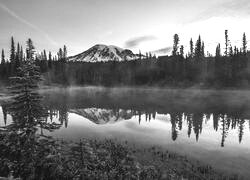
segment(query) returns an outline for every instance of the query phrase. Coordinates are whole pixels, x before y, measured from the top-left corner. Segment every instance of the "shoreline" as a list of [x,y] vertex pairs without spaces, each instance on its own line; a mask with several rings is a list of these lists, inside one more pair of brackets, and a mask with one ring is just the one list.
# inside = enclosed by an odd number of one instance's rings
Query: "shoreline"
[[[156,164],[161,164],[162,166],[158,168],[162,168],[168,165],[168,167],[170,166],[174,169],[176,169],[172,171],[175,173],[178,172],[183,170],[183,168],[186,169],[180,164],[185,163],[187,167],[194,166],[196,160],[188,160],[188,162],[186,162],[188,158],[186,156],[178,155],[179,154],[169,152],[169,153],[172,158],[173,155],[174,159],[171,159],[171,164],[166,164],[161,161],[161,159],[157,159],[157,160],[154,159],[155,155],[163,154],[162,153],[166,150],[159,150],[159,154],[158,152],[154,150],[153,153],[148,147],[145,151],[141,149],[142,150],[135,151],[135,155],[139,158],[138,160],[149,165],[152,163],[158,165]],[[164,89],[149,87],[145,89],[146,88],[138,87],[108,87],[92,86],[74,87],[76,86],[71,87],[67,87],[49,86],[40,86],[42,87],[38,90],[40,91],[53,90],[63,89],[74,90],[85,88],[83,89],[90,89],[104,90],[108,90],[113,89],[111,90],[122,89],[126,90],[145,91],[145,90],[151,92],[167,91],[176,91],[180,92],[184,91],[189,92],[189,90],[195,91],[194,90],[196,89]],[[0,101],[4,101],[11,97],[5,96],[7,94],[0,94]],[[205,169],[209,167],[208,165],[200,164],[202,165],[198,165],[197,169],[201,169],[205,168]],[[209,92],[215,92],[217,91],[211,89],[206,91]],[[203,92],[207,90],[202,90],[198,89],[197,91]],[[215,174],[218,174],[217,170],[214,170]],[[236,91],[226,90],[229,92],[234,92]],[[133,152],[136,148],[134,150],[133,148],[129,151]],[[191,171],[190,169],[183,172],[187,172]],[[173,165],[180,165],[180,166],[176,167]],[[146,151],[150,150],[150,152]],[[148,159],[144,158],[148,157]],[[147,154],[144,156],[142,155]],[[3,99],[1,97],[2,95]]]

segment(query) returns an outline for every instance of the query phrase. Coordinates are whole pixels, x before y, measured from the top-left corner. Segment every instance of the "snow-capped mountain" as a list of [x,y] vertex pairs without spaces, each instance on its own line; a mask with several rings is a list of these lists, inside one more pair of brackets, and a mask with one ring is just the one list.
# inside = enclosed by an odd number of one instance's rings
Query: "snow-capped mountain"
[[120,110],[122,109],[115,111],[110,109],[110,110],[95,108],[88,108],[84,109],[71,109],[70,112],[81,116],[84,117],[93,122],[96,124],[101,124],[114,123],[119,121],[131,119],[133,115],[132,111],[130,110]]
[[85,62],[99,62],[116,61],[133,60],[139,58],[139,55],[133,53],[131,50],[125,49],[120,48],[112,45],[108,46],[107,45],[97,44],[89,49],[77,55],[69,57],[68,61],[78,62],[76,61]]

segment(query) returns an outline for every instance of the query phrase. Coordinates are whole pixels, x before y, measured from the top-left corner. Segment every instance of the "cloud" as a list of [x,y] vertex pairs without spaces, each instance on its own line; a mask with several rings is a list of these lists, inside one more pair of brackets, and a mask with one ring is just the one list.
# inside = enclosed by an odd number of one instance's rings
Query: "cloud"
[[153,51],[153,53],[160,54],[166,54],[172,51],[172,47],[167,47],[163,48]]
[[58,45],[58,43],[52,39],[49,35],[38,27],[31,23],[25,19],[21,17],[14,12],[4,5],[5,4],[0,3],[0,8],[2,9],[10,15],[16,19],[20,22],[26,25],[40,33],[40,34],[44,36],[44,38],[48,40],[52,45]]
[[225,1],[221,2],[209,7],[190,20],[190,22],[192,22],[206,20],[213,17],[241,17],[249,16],[250,14],[250,10],[249,12],[250,6],[250,1],[248,0],[231,0],[229,1]]
[[126,49],[127,48],[132,48],[137,46],[143,42],[148,41],[154,40],[157,38],[154,36],[139,36],[141,37],[136,37],[129,40],[125,42]]

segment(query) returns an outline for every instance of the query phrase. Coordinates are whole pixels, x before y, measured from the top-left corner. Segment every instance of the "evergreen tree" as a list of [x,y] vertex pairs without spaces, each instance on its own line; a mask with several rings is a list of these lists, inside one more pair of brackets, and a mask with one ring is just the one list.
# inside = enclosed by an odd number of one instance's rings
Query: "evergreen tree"
[[11,70],[10,68],[10,74],[13,75],[14,75],[16,71],[16,67],[15,56],[16,55],[15,52],[15,46],[14,39],[15,38],[11,37],[11,44],[10,55],[10,59],[11,67],[10,65]]
[[59,50],[57,54],[58,56],[58,61],[62,61],[63,57],[63,51],[60,47]]
[[15,46],[14,39],[15,38],[11,37],[11,43],[10,56],[10,62],[13,63],[15,62]]
[[35,48],[31,39],[29,38],[26,43],[27,46],[26,51],[26,55],[27,61],[32,62],[34,61],[34,58]]
[[174,56],[176,56],[178,51],[179,38],[178,34],[175,34],[174,37],[173,49],[172,54]]
[[234,55],[232,46],[230,44],[229,51],[229,56],[232,57]]
[[52,67],[52,55],[50,51],[49,53],[48,66],[49,69],[53,68]]
[[[37,93],[38,85],[41,80],[41,75],[39,69],[35,64],[33,57],[34,53],[34,46],[30,38],[27,42],[27,57],[29,57],[17,70],[16,76],[10,78],[11,84],[10,90],[13,95],[12,101],[8,105],[8,111],[12,117],[12,123],[4,128],[10,133],[4,134],[4,138],[2,138],[3,134],[1,134],[1,139],[5,142],[1,142],[0,157],[0,166],[3,166],[7,162],[12,165],[6,167],[8,172],[13,172],[14,177],[20,177],[23,179],[47,179],[45,177],[46,167],[46,158],[53,153],[50,147],[54,147],[54,141],[45,136],[43,136],[37,133],[38,128],[51,130],[59,126],[55,124],[50,124],[46,122],[47,112],[43,107],[41,103],[42,97]],[[8,145],[4,146],[2,145],[8,142]]]
[[200,34],[196,43],[195,50],[195,57],[197,57],[199,59],[202,55],[202,44]]
[[220,57],[221,56],[221,52],[220,43],[219,43],[216,48],[216,57]]
[[247,42],[245,33],[243,33],[243,42],[242,40],[243,45],[242,50],[243,48],[243,54],[246,55],[247,51]]
[[66,45],[64,45],[63,50],[63,62],[66,62],[67,58],[67,49]]
[[0,72],[0,77],[1,75],[0,79],[1,78],[8,76],[6,74],[6,69],[7,71],[6,67],[5,56],[4,51],[2,48],[1,57],[1,61]]
[[225,30],[225,54],[224,52],[225,56],[228,56],[228,51],[229,43],[228,34],[228,30]]
[[205,48],[204,41],[202,41],[201,50],[201,56],[204,57],[205,57]]
[[23,47],[21,45],[20,56],[20,62],[21,64],[24,59]]
[[4,65],[5,63],[5,58],[4,49],[2,49],[1,58],[1,65]]
[[239,122],[239,143],[241,143],[243,137],[244,131],[244,126],[245,120],[244,119],[240,119]]
[[181,45],[180,50],[180,56],[184,58],[184,47],[185,46]]
[[46,50],[44,50],[43,53],[43,60],[46,60],[47,62],[47,57]]
[[20,45],[18,42],[17,47],[17,49],[15,57],[15,62],[16,68],[14,69],[17,69],[20,65],[21,64],[20,61],[21,57],[20,56],[21,52]]
[[190,44],[190,57],[194,57],[194,47],[192,38],[191,37]]
[[237,54],[237,48],[238,47],[234,46],[234,56],[238,55]]

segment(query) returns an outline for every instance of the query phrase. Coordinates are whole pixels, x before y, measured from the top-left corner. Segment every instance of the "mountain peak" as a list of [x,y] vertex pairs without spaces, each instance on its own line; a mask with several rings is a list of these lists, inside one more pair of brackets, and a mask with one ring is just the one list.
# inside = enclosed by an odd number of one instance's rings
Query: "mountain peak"
[[69,61],[79,62],[99,62],[116,61],[133,60],[138,58],[138,55],[134,54],[131,50],[127,49],[125,49],[112,45],[96,44],[96,45],[81,53],[74,56],[69,57]]

